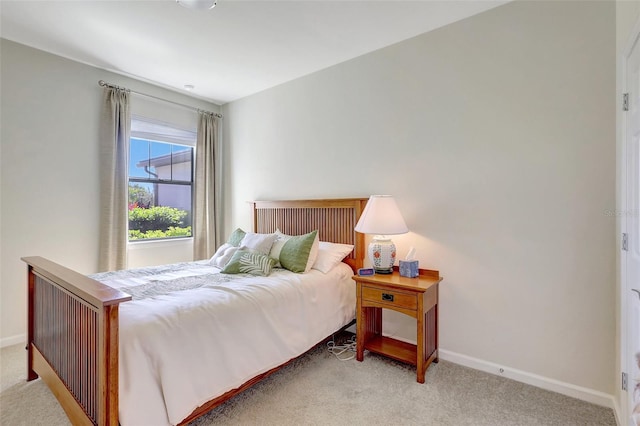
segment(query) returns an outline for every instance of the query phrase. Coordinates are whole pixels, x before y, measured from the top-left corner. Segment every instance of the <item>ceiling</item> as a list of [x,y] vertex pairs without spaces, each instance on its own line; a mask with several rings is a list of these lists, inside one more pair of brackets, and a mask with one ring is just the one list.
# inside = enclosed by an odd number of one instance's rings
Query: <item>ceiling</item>
[[18,1],[0,0],[0,37],[87,64],[183,92],[185,85],[193,85],[192,95],[220,105],[252,94],[479,13],[507,2],[502,0],[386,1],[318,1],[306,0],[272,1],[220,0],[214,9],[202,11],[183,8],[173,0],[94,1],[90,0],[44,1],[22,0]]

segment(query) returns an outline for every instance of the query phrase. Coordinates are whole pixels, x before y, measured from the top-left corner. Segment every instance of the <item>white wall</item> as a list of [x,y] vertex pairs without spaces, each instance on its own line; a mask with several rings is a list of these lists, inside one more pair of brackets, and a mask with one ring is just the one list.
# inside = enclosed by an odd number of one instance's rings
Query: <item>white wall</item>
[[[440,293],[440,345],[448,357],[475,361],[592,392],[600,403],[615,392],[615,218],[604,213],[615,208],[615,4],[611,2],[521,2],[506,5],[224,106],[225,122],[227,233],[237,226],[250,227],[248,200],[261,199],[350,197],[381,193],[394,194],[412,233],[394,238],[402,257],[411,246],[416,246],[421,267],[439,269],[445,278]],[[395,325],[400,336],[411,336],[411,322]]]
[[[100,162],[97,144],[99,110],[103,89],[96,83],[101,79],[145,93],[212,111],[218,111],[220,107],[138,81],[71,61],[2,39],[0,81],[2,90],[1,103],[1,207],[0,245],[1,253],[0,290],[0,345],[18,343],[24,340],[26,313],[26,265],[19,260],[23,256],[43,256],[83,273],[94,273],[97,268],[99,205],[98,167]],[[179,242],[147,244],[130,251],[129,266],[175,261],[191,260],[192,246],[189,240]]]

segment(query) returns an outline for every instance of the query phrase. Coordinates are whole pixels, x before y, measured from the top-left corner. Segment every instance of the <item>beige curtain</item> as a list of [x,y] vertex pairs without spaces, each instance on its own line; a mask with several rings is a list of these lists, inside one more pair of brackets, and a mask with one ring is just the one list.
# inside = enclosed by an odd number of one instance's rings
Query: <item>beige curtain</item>
[[194,260],[206,259],[211,257],[219,244],[220,232],[220,216],[217,211],[219,195],[218,184],[216,177],[216,166],[218,159],[218,136],[219,120],[213,113],[200,112],[197,136],[195,166],[195,182],[193,224],[194,250]]
[[104,271],[125,269],[127,260],[128,186],[128,174],[127,170],[129,154],[130,116],[129,91],[105,86],[103,99],[99,140],[100,146],[100,172],[101,186],[99,262],[99,270]]

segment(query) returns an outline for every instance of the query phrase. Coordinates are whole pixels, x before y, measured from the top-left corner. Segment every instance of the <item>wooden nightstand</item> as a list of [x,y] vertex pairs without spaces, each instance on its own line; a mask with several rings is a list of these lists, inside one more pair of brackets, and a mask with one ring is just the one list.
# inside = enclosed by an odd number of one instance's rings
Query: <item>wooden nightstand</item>
[[[357,322],[356,359],[363,362],[364,349],[416,366],[418,383],[424,383],[426,371],[431,362],[438,362],[438,288],[441,278],[438,271],[420,269],[418,278],[401,277],[395,267],[394,273],[388,275],[378,274],[371,276],[354,276],[357,292],[357,305],[356,316]],[[417,346],[382,335],[382,308],[394,310],[417,319],[416,339]]]

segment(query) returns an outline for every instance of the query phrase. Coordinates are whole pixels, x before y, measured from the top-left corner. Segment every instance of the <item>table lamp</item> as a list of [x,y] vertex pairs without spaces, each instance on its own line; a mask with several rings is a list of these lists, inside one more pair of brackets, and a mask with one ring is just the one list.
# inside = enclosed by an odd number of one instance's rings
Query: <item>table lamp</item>
[[393,267],[396,257],[396,247],[388,235],[394,235],[406,233],[409,231],[403,218],[393,197],[389,195],[371,195],[361,216],[355,227],[355,231],[366,234],[373,234],[374,236],[368,247],[368,255],[375,272],[381,274],[389,274],[393,272]]

